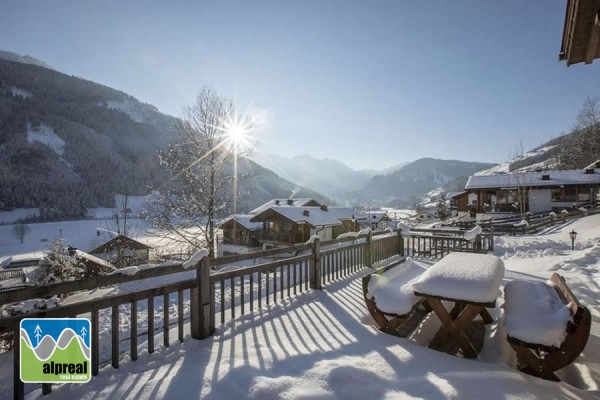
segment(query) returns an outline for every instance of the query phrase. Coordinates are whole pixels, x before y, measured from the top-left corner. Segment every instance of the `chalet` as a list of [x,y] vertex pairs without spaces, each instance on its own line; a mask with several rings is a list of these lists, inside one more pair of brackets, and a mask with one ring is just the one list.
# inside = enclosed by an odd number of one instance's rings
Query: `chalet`
[[561,47],[559,58],[560,61],[566,61],[566,66],[582,62],[589,65],[595,59],[600,57],[600,3],[596,0],[567,0]]
[[437,215],[431,212],[427,211],[420,211],[414,216],[415,220],[419,222],[428,221],[434,220],[438,218]]
[[445,194],[444,199],[449,200],[450,204],[450,211],[452,216],[456,216],[459,211],[468,211],[468,192],[463,191],[461,192],[449,192]]
[[95,255],[104,260],[114,260],[120,257],[124,257],[124,264],[131,265],[146,263],[149,261],[149,251],[151,247],[128,237],[123,235],[119,235],[89,252],[91,254]]
[[391,220],[388,215],[386,211],[367,211],[365,216],[367,217],[365,219],[361,219],[360,224],[362,228],[368,227],[375,231],[378,230],[385,230],[388,226]]
[[219,226],[222,232],[223,243],[251,247],[255,247],[259,245],[259,239],[262,226],[262,222],[251,222],[250,220],[254,215],[235,215],[228,218]]
[[515,213],[521,211],[529,211],[533,213],[576,207],[590,203],[595,204],[600,184],[600,171],[593,168],[578,170],[559,170],[530,172],[495,175],[470,176],[465,187],[468,201],[467,209],[459,209],[459,211],[470,211],[472,216],[477,213],[478,218],[486,216],[493,218],[506,213]]
[[294,244],[308,241],[313,235],[317,235],[323,240],[330,240],[345,232],[358,230],[358,224],[352,209],[343,207],[311,206],[283,206],[272,206],[253,216],[249,221],[262,223],[261,243],[272,244]]

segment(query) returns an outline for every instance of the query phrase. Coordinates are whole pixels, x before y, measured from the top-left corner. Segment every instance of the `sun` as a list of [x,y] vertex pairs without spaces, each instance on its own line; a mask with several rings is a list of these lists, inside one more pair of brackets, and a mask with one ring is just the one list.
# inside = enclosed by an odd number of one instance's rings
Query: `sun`
[[223,133],[226,143],[233,147],[236,152],[253,147],[251,142],[252,138],[253,127],[250,119],[244,116],[240,116],[235,112],[223,123]]

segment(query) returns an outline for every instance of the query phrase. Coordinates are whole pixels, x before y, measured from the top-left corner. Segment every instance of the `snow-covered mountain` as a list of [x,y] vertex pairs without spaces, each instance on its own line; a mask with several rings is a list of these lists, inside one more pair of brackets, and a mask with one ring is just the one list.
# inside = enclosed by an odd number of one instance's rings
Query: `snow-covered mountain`
[[[175,136],[175,118],[161,113],[152,105],[146,104],[121,91],[50,69],[41,61],[7,52],[0,53],[0,210],[10,210],[14,208],[43,208],[49,212],[45,218],[80,218],[87,208],[113,207],[116,194],[144,195],[153,187],[161,187],[168,178],[158,159],[158,150],[166,148]],[[246,175],[253,177],[250,184],[240,183],[240,190],[247,200],[240,201],[238,210],[251,209],[275,197],[287,197],[295,193],[330,203],[326,197],[288,181],[254,163],[239,164]]]
[[393,173],[385,175],[378,175],[372,178],[370,182],[354,195],[360,202],[372,205],[398,207],[409,207],[421,203],[424,195],[434,189],[442,187],[460,185],[461,180],[465,180],[475,172],[492,167],[491,163],[471,162],[452,160],[444,160],[429,158],[422,158],[406,165]]
[[273,171],[285,179],[323,194],[341,203],[346,201],[349,193],[361,189],[378,172],[373,170],[355,170],[339,161],[331,159],[320,159],[307,155],[303,155],[287,158],[276,155],[257,153],[250,157],[260,165]]

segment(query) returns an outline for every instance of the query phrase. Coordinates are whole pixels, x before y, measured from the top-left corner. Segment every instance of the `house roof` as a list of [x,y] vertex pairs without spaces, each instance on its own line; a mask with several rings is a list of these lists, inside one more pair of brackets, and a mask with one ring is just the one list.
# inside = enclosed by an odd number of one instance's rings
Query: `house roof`
[[106,267],[111,268],[115,268],[112,264],[107,261],[88,253],[80,250],[75,250],[75,257],[79,259],[83,259],[95,264]]
[[592,63],[593,60],[600,57],[600,2],[597,0],[568,0],[566,6],[565,17],[562,38],[561,50],[559,56],[560,61],[566,61],[567,66],[582,62],[586,64]]
[[389,221],[391,220],[388,216],[386,211],[371,211],[367,213],[366,214],[367,219],[369,219],[370,223],[378,223],[382,221]]
[[250,222],[264,221],[271,217],[275,213],[293,222],[298,223],[304,222],[305,223],[312,227],[323,226],[329,226],[342,225],[337,213],[323,210],[321,207],[314,207],[310,206],[306,207],[273,206],[252,217]]
[[152,247],[123,235],[119,235],[114,238],[94,249],[89,252],[89,253],[93,254],[110,252],[119,247],[123,247],[135,250],[144,250],[149,249]]
[[232,223],[234,220],[246,229],[251,231],[258,230],[262,229],[262,222],[251,222],[250,220],[254,215],[250,215],[244,214],[246,215],[238,215],[232,216],[224,220],[225,221],[220,225],[222,229],[226,224]]
[[445,194],[443,198],[446,199],[453,199],[457,197],[459,197],[466,194],[468,192],[464,191],[459,191],[461,192],[449,192]]
[[282,207],[293,207],[314,206],[318,207],[322,205],[315,200],[311,198],[291,198],[289,199],[273,199],[249,212],[249,214],[253,215],[257,215],[270,208],[275,206]]
[[[584,184],[596,185],[600,183],[600,171],[593,170],[596,173],[585,173],[585,170],[552,170],[554,171],[532,172],[518,173],[493,175],[471,176],[465,185],[465,189],[477,189],[523,187],[523,186],[532,187],[545,187]],[[548,175],[549,179],[543,179],[543,175]]]

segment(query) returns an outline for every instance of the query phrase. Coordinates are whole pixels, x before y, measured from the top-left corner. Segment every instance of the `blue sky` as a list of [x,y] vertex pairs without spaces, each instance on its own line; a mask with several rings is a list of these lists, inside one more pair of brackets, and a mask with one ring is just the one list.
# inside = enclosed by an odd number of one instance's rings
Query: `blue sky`
[[120,89],[170,115],[181,116],[181,108],[192,103],[199,90],[206,84],[226,96],[235,98],[240,108],[263,115],[268,123],[259,133],[258,151],[289,156],[301,154],[337,159],[355,168],[382,168],[423,157],[498,162],[508,159],[520,143],[528,150],[564,132],[569,132],[586,97],[599,95],[600,59],[591,65],[568,66],[558,61],[566,0],[531,1],[298,1],[59,1],[4,0],[0,17],[0,49],[38,57],[63,72]]

